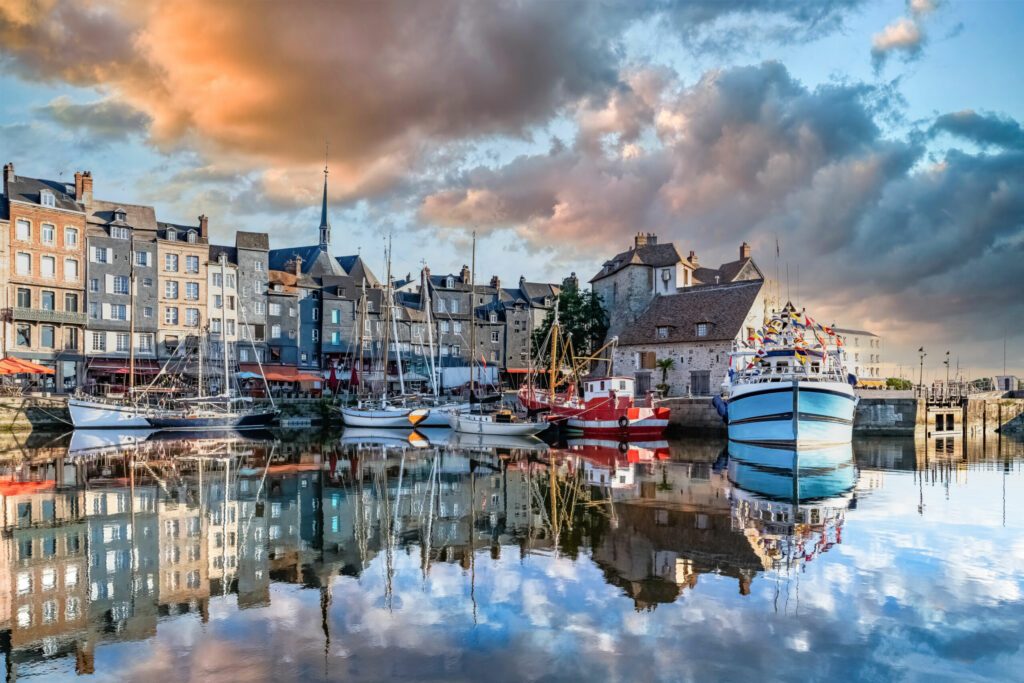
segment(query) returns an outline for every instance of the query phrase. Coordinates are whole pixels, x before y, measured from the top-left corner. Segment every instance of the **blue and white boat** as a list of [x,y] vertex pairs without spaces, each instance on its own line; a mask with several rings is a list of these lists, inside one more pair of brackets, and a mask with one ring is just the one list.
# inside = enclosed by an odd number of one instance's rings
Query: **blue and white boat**
[[842,363],[841,340],[826,326],[819,325],[789,305],[754,335],[746,348],[738,349],[731,354],[729,378],[723,385],[723,397],[716,397],[713,401],[727,423],[729,440],[736,443],[800,449],[851,443],[855,409],[858,399],[853,388],[857,380],[847,373]]

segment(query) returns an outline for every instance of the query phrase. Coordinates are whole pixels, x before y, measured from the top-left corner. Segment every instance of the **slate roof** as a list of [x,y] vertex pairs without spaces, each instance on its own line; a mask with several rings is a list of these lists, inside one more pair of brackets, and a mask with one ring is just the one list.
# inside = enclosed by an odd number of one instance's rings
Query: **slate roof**
[[208,241],[201,237],[199,226],[178,224],[162,221],[157,221],[158,238],[168,240],[168,230],[172,229],[176,231],[176,241],[187,242],[187,237],[189,230],[196,233],[197,244],[204,244]]
[[319,261],[321,268],[325,271],[321,274],[342,275],[347,274],[338,263],[317,245],[298,246],[269,250],[268,255],[268,266],[270,270],[285,270],[286,264],[297,256],[302,258],[302,273],[309,273]]
[[[87,222],[89,226],[95,226],[104,227],[109,224],[123,225],[138,230],[157,231],[158,227],[154,207],[113,202],[102,200],[94,200],[87,208]],[[126,215],[124,223],[120,223],[114,220],[114,214],[117,209],[123,210]]]
[[241,249],[260,250],[269,251],[269,235],[266,233],[239,231],[235,235],[235,247]]
[[335,257],[339,265],[344,269],[345,273],[357,280],[360,281],[365,277],[368,286],[380,286],[380,282],[363,260],[360,255],[343,256]]
[[763,274],[754,262],[752,258],[745,258],[723,264],[717,269],[702,267],[694,269],[694,278],[699,282],[703,284],[723,284],[735,281],[747,265],[751,265],[755,272],[758,279],[763,279]]
[[675,265],[680,262],[682,258],[673,243],[648,245],[638,248],[634,248],[619,254],[604,263],[601,270],[589,281],[592,283],[609,276],[630,265],[641,265],[653,267],[662,267]]
[[[619,335],[619,345],[717,341],[732,340],[739,334],[744,322],[764,284],[763,280],[747,280],[723,285],[708,285],[685,288],[674,294],[655,297],[645,311]],[[708,335],[697,337],[696,328],[698,323],[709,323]],[[668,338],[658,338],[657,327],[668,327]]]
[[209,258],[210,262],[217,262],[221,253],[225,254],[227,258],[227,262],[233,264],[237,264],[237,249],[233,247],[221,245],[210,245],[209,250]]
[[74,199],[74,185],[52,180],[32,178],[15,174],[8,185],[8,200],[40,205],[40,191],[49,189],[54,195],[56,208],[79,212],[83,212],[83,206]]

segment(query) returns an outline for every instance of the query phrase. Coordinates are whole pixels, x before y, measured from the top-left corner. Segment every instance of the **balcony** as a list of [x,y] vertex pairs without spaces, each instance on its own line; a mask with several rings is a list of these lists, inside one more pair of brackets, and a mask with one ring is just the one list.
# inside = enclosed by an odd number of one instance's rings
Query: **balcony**
[[30,308],[14,307],[12,310],[12,320],[32,321],[55,324],[82,325],[86,324],[86,313],[76,313]]

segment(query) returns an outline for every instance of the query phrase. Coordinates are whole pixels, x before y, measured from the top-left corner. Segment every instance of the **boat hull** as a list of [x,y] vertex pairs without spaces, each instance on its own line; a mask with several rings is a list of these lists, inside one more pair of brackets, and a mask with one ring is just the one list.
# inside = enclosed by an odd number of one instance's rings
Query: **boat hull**
[[730,440],[738,443],[799,448],[848,443],[852,441],[853,420],[857,399],[851,386],[838,382],[807,382],[798,381],[742,385],[734,387],[728,401],[728,435]]
[[268,426],[278,414],[276,410],[259,411],[240,413],[192,413],[185,411],[162,410],[78,399],[70,399],[67,406],[75,429],[127,429],[136,428],[169,429],[242,429]]
[[500,436],[529,436],[538,434],[546,429],[549,425],[545,422],[496,422],[488,419],[484,416],[465,414],[451,414],[449,418],[449,424],[452,429],[461,433]]
[[179,430],[242,429],[266,427],[276,418],[277,411],[269,411],[240,414],[212,415],[186,415],[178,416],[157,414],[148,418],[153,427],[164,430]]
[[96,401],[91,401],[73,398],[68,401],[68,408],[73,426],[78,429],[119,428],[147,428],[152,426],[148,419],[146,410],[131,406],[122,406]]
[[580,414],[566,420],[567,431],[597,436],[612,436],[627,440],[647,438],[659,439],[664,433],[668,425],[670,409],[664,408],[610,408],[594,411],[589,415]]
[[444,406],[427,409],[406,408],[392,407],[380,409],[367,409],[348,407],[339,409],[344,425],[350,427],[384,429],[408,429],[413,426],[420,427],[449,427],[449,412],[468,409],[468,404],[454,406]]

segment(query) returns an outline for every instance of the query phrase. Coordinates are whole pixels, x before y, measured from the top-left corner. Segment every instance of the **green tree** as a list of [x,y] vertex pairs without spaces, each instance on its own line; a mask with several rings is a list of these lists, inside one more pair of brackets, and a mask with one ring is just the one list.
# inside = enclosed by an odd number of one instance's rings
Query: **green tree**
[[891,377],[886,379],[886,386],[888,389],[901,390],[909,390],[913,388],[913,384],[910,380],[899,378]]
[[661,370],[662,375],[661,379],[662,379],[661,383],[658,387],[663,393],[667,394],[668,389],[667,376],[668,372],[674,368],[675,362],[673,358],[667,357],[666,358],[658,359],[655,364],[657,368]]
[[[608,328],[608,315],[603,306],[600,296],[590,291],[582,291],[575,287],[563,287],[558,298],[558,307],[559,323],[564,333],[570,337],[576,356],[591,356],[603,345]],[[548,312],[543,322],[533,333],[534,358],[540,363],[548,356],[550,348],[545,342],[554,320],[554,308]]]

